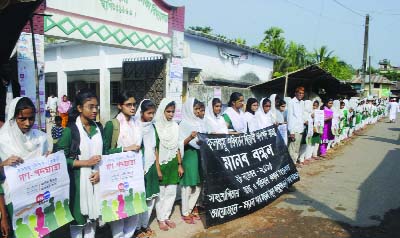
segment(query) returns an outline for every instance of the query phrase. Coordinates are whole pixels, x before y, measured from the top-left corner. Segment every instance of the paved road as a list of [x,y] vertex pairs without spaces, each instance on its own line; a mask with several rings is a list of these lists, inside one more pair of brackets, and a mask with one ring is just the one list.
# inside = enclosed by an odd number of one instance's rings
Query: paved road
[[[301,169],[301,181],[295,185],[296,191],[285,195],[264,209],[234,221],[205,230],[201,222],[194,225],[189,225],[182,222],[179,215],[180,207],[176,205],[172,218],[179,225],[176,229],[166,232],[159,231],[154,220],[151,226],[157,233],[157,238],[186,237],[279,237],[371,237],[365,234],[376,234],[372,237],[396,237],[392,235],[387,236],[388,230],[383,231],[376,225],[395,221],[399,225],[400,211],[394,215],[388,213],[390,209],[400,208],[400,119],[395,123],[381,122],[368,128],[350,141],[331,152],[330,159],[323,161],[317,161],[308,166]],[[385,225],[385,229],[394,229]]]

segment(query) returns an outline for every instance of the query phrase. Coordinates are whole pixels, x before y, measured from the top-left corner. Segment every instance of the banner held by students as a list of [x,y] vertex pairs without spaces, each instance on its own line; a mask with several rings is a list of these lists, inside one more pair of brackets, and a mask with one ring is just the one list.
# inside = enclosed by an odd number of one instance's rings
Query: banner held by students
[[247,134],[229,135],[199,134],[199,137],[202,142],[201,147],[201,158],[204,175],[203,185],[204,189],[203,199],[206,210],[206,227],[223,223],[251,213],[267,205],[276,199],[290,186],[300,179],[294,164],[289,155],[287,148],[275,125]]
[[144,175],[142,159],[140,153],[132,152],[121,153],[103,156],[99,167],[100,177],[105,179],[100,179],[100,204],[102,220],[104,222],[108,222],[123,219],[147,211],[146,197],[144,183]]
[[69,179],[65,156],[63,150],[47,157],[41,157],[25,160],[24,163],[17,166],[5,166],[5,173],[7,178],[8,190],[12,202],[13,210],[12,219],[14,231],[16,238],[37,237],[43,237],[73,220],[69,207]]

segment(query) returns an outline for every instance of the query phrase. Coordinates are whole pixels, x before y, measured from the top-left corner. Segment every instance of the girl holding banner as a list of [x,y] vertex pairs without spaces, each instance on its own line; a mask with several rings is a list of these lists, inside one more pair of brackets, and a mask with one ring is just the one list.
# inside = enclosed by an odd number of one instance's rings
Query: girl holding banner
[[154,126],[154,115],[156,110],[156,106],[150,99],[144,99],[139,106],[135,116],[140,126],[142,132],[143,138],[141,150],[144,160],[144,174],[147,204],[148,210],[140,215],[140,220],[135,233],[135,237],[151,237],[156,234],[150,229],[149,224],[150,217],[157,197],[158,197],[160,191],[159,182],[159,176],[161,176],[161,172],[158,160],[156,145],[156,136]]
[[155,118],[156,140],[156,146],[158,153],[159,160],[158,161],[161,170],[160,179],[160,193],[156,202],[156,209],[157,217],[160,229],[166,231],[170,228],[175,228],[176,224],[172,221],[169,218],[171,214],[176,195],[177,185],[184,172],[182,165],[181,154],[183,151],[183,144],[179,142],[179,126],[173,119],[175,112],[175,102],[170,99],[164,98],[161,102],[157,110]]
[[[32,101],[26,97],[17,97],[12,100],[8,108],[8,117],[0,132],[0,156],[1,162],[0,167],[2,168],[6,166],[14,166],[26,160],[49,154],[48,149],[47,135],[39,130],[35,129],[31,129],[35,121],[35,107]],[[4,180],[0,189],[0,197],[1,227],[2,236],[5,237],[11,236],[10,229],[9,220],[12,220],[13,213],[12,202],[8,190],[7,180]],[[32,233],[36,233],[36,231],[32,231]]]
[[198,214],[193,213],[193,210],[199,197],[201,188],[200,187],[199,149],[200,149],[197,133],[202,132],[202,127],[203,121],[199,118],[200,106],[200,102],[194,98],[189,98],[185,103],[182,110],[183,118],[179,126],[180,141],[183,141],[184,147],[184,155],[182,160],[183,166],[185,172],[180,181],[182,202],[182,219],[188,224],[195,224],[194,220],[200,220]]
[[252,132],[258,130],[258,125],[256,115],[255,115],[259,107],[258,100],[254,98],[249,98],[247,101],[246,107],[245,111],[244,116],[246,122],[247,128],[247,132]]
[[218,98],[213,98],[208,104],[205,114],[205,125],[207,133],[212,134],[228,134],[228,129],[225,122],[224,118],[221,115],[222,107],[222,103],[220,99]]
[[[139,124],[138,123],[134,116],[136,112],[136,101],[132,93],[124,90],[118,97],[118,107],[119,113],[115,118],[107,122],[104,129],[104,150],[107,155],[117,150],[121,152],[133,151],[138,152],[142,141],[142,136]],[[132,237],[135,232],[139,219],[139,215],[135,215],[122,219],[110,222],[111,231],[112,231],[113,238],[117,238]]]
[[[67,164],[69,168],[70,180],[70,207],[75,221],[71,223],[70,232],[72,238],[94,238],[96,229],[97,220],[100,214],[99,202],[99,192],[98,183],[100,178],[97,166],[101,159],[103,152],[102,125],[95,122],[99,107],[96,94],[90,90],[86,89],[81,89],[77,95],[75,100],[75,104],[72,110],[68,126],[64,130],[62,137],[58,140],[57,147],[58,150],[63,150],[67,159]],[[121,152],[120,148],[108,151],[108,153],[114,153]]]
[[225,121],[229,131],[232,132],[242,133],[246,133],[246,123],[242,109],[243,108],[244,98],[242,94],[237,92],[235,92],[231,94],[230,99],[228,103],[228,107],[225,111],[223,115]]

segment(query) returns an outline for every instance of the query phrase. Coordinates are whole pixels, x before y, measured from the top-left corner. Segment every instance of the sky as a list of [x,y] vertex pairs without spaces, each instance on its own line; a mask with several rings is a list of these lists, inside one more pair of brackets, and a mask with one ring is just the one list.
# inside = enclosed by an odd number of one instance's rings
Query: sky
[[363,53],[365,15],[370,14],[369,47],[369,53],[372,59],[370,64],[377,69],[379,60],[388,59],[395,66],[400,66],[400,0],[394,0],[258,0],[165,0],[171,4],[177,6],[185,6],[185,27],[194,26],[210,26],[214,33],[224,35],[231,39],[238,38],[244,38],[249,46],[257,45],[263,38],[265,30],[273,26],[279,27],[284,30],[284,37],[289,41],[304,44],[310,52],[324,45],[341,59],[357,68],[361,68]]

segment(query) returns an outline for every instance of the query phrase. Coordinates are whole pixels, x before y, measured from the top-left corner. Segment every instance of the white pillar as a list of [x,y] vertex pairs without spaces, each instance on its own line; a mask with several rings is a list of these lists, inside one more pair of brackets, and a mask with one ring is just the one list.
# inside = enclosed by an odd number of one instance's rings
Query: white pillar
[[71,101],[71,96],[74,96],[72,95],[68,95],[68,87],[67,89],[68,83],[67,76],[66,72],[60,70],[58,71],[57,72],[57,83],[58,93],[58,97],[61,101],[62,96],[65,95],[69,96]]
[[100,70],[99,74],[100,78],[100,120],[103,125],[110,119],[110,71],[109,69],[102,67]]

